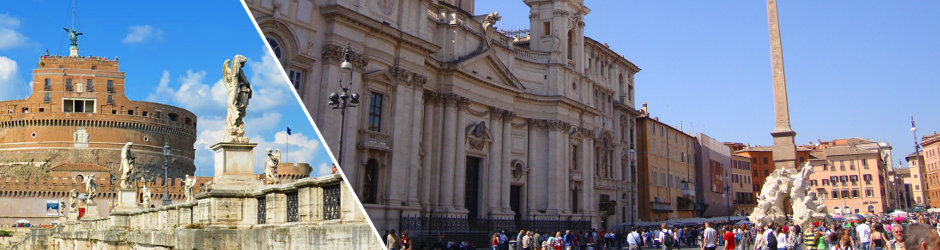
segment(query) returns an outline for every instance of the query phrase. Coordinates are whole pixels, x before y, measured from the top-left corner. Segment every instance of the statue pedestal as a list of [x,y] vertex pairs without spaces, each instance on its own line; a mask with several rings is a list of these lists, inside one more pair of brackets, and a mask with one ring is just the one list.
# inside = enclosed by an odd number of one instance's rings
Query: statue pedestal
[[71,46],[70,49],[70,56],[73,57],[77,57],[78,55],[78,47],[76,46]]
[[120,188],[117,193],[118,197],[118,203],[114,210],[115,211],[130,211],[134,210],[138,208],[136,200],[136,189],[132,188]]
[[98,211],[98,206],[92,203],[91,204],[87,204],[85,207],[85,213],[82,217],[82,219],[95,219],[100,217]]
[[211,188],[213,190],[252,190],[261,185],[260,181],[255,178],[252,171],[253,157],[253,148],[258,145],[253,143],[222,142],[211,146],[211,149],[215,151],[214,159],[215,161],[215,173]]

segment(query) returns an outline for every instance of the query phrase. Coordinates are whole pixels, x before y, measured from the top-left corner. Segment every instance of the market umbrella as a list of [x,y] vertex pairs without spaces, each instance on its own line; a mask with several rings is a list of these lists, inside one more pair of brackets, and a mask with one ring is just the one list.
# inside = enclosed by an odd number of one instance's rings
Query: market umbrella
[[894,212],[887,214],[893,217],[907,217],[909,214],[906,212],[899,210],[892,211]]

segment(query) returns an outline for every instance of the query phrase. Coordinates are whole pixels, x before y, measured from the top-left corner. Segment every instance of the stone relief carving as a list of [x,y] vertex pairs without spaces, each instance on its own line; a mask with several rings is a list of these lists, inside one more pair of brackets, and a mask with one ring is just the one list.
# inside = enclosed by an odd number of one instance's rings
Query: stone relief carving
[[90,138],[90,136],[86,131],[85,127],[80,127],[73,133],[74,141],[78,143],[88,143]]
[[[325,45],[322,53],[321,58],[326,64],[335,65],[339,65],[344,60],[343,55],[343,48],[344,47],[330,44]],[[359,71],[363,71],[369,60],[367,57],[359,53],[350,50],[350,62],[352,63],[354,70]]]
[[466,138],[467,142],[471,149],[481,151],[484,149],[486,144],[491,141],[491,135],[486,125],[485,121],[479,121],[481,122],[474,123],[466,128]]
[[242,69],[245,64],[247,59],[241,55],[237,55],[231,60],[226,60],[223,65],[223,83],[227,90],[228,96],[228,106],[226,120],[226,125],[225,142],[240,142],[244,143],[248,142],[248,138],[244,136],[244,127],[243,118],[245,117],[249,100],[252,95],[252,89]]
[[394,66],[389,69],[389,73],[397,80],[399,84],[405,84],[406,86],[410,86],[415,85],[420,87],[424,85],[427,81],[427,76],[422,75],[405,69],[397,66]]

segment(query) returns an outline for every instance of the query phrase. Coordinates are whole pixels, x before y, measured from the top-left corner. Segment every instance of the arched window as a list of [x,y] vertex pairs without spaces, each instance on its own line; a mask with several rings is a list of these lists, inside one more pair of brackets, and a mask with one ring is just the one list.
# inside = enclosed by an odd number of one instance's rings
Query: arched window
[[270,37],[266,37],[266,39],[274,53],[274,54],[278,60],[282,59],[281,47],[279,42],[275,39]]
[[378,197],[379,166],[377,160],[373,159],[369,159],[366,165],[364,170],[362,195],[363,199],[362,202],[366,203],[370,203],[374,204],[377,203]]

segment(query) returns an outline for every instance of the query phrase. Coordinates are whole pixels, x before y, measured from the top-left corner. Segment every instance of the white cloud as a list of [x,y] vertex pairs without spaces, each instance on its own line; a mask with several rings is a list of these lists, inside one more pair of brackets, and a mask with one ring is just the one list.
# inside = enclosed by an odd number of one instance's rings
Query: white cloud
[[312,171],[313,172],[312,176],[325,176],[331,174],[332,166],[324,162],[320,164],[317,168]]
[[158,41],[162,40],[163,35],[163,31],[161,29],[152,27],[151,25],[139,25],[135,26],[129,26],[129,32],[121,42],[128,43],[141,43],[147,41],[155,40]]
[[16,30],[14,30],[20,26],[20,22],[17,18],[4,14],[0,14],[0,49],[6,49],[25,46],[27,43],[27,38],[21,33]]
[[183,107],[197,114],[198,116],[224,114],[225,106],[226,92],[220,79],[211,85],[204,83],[204,79],[206,75],[206,71],[199,71],[187,70],[186,74],[178,76],[179,87],[175,89],[170,86],[170,73],[165,69],[154,92],[147,97],[147,101],[158,102],[170,102]]
[[19,98],[22,98],[21,94],[23,94],[27,85],[23,82],[18,73],[18,67],[17,62],[7,57],[0,56],[0,91],[0,100],[7,100]]

